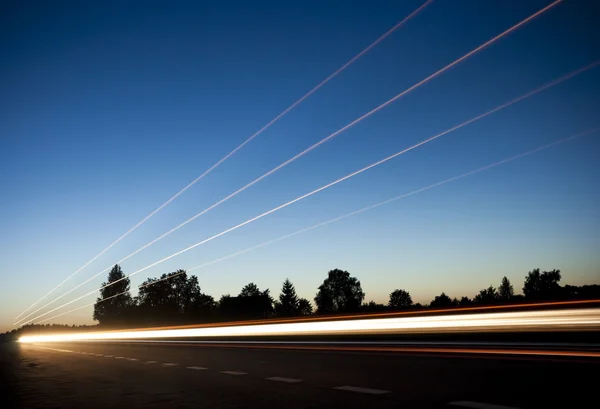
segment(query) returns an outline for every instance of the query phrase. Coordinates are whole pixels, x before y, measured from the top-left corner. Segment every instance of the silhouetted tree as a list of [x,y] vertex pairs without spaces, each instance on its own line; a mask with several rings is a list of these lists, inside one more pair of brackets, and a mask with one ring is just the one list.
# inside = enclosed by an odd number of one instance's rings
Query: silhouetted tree
[[472,300],[468,297],[466,296],[462,296],[460,300],[458,301],[458,305],[461,306],[467,306],[472,304]]
[[186,298],[187,288],[187,275],[182,269],[178,271],[162,275],[160,278],[149,278],[139,287],[138,300],[139,306],[143,308],[153,308],[152,314],[169,315],[182,315],[185,311],[186,306],[188,302]]
[[592,299],[596,299],[600,298],[600,285],[589,285],[577,286],[565,285],[563,288],[563,293],[566,299],[567,298]]
[[244,297],[259,296],[261,293],[257,285],[251,282],[242,288],[241,293],[240,291],[239,297]]
[[255,283],[250,283],[243,287],[239,296],[233,297],[226,295],[222,296],[217,307],[217,314],[224,319],[254,319],[267,318],[273,316],[273,305],[274,301],[270,294],[269,289],[261,291]]
[[[130,279],[126,278],[120,266],[117,263],[111,270],[108,275],[108,282],[102,283],[100,291],[100,296],[97,300],[94,306],[93,319],[97,321],[101,324],[112,324],[121,323],[126,320],[132,304],[132,298],[130,292]],[[105,288],[108,284],[113,284]]]
[[529,272],[525,279],[523,288],[523,292],[525,296],[529,298],[533,298],[537,297],[541,294],[542,290],[541,277],[540,269],[538,268]]
[[268,302],[268,307],[269,313],[267,314],[271,315],[273,313],[275,300],[274,299],[270,294],[270,289],[266,289],[260,293],[260,297],[261,296],[265,298],[265,302]]
[[304,298],[300,298],[298,302],[298,309],[299,315],[311,315],[313,312],[313,307],[309,300],[308,300]]
[[474,297],[474,303],[479,304],[491,304],[497,302],[499,296],[497,291],[491,284],[488,288],[480,290],[479,294]]
[[413,302],[411,297],[408,291],[401,289],[396,289],[390,294],[389,299],[389,304],[388,302],[389,307],[396,309],[400,308],[404,308],[412,306]]
[[279,301],[275,303],[275,311],[276,315],[285,317],[289,317],[299,315],[299,299],[296,293],[294,286],[288,278],[283,282],[281,293],[279,296]]
[[372,312],[386,311],[389,307],[383,304],[377,303],[376,302],[372,300],[367,303],[362,305],[362,309],[363,311]]
[[509,300],[514,297],[514,292],[512,284],[510,282],[506,276],[502,278],[502,281],[500,286],[498,289],[498,295],[500,299],[505,300]]
[[457,304],[452,299],[443,292],[438,296],[437,296],[431,301],[430,306],[430,307],[435,308],[442,308],[455,306]]
[[458,305],[463,306],[467,306],[472,304],[473,302],[471,299],[465,296],[463,296],[458,303]]
[[356,277],[351,277],[349,272],[335,269],[328,272],[328,276],[318,290],[315,301],[319,313],[327,313],[356,311],[360,308],[365,295],[361,287],[360,281]]
[[558,284],[561,279],[561,275],[560,270],[543,271],[541,274],[539,269],[535,269],[529,272],[525,279],[523,290],[525,297],[533,299],[541,299],[556,298],[560,297],[561,289],[560,285]]
[[262,292],[256,295],[232,297],[228,296],[221,299],[218,306],[218,312],[220,318],[227,319],[233,319],[237,320],[244,319],[255,319],[268,318],[273,315],[273,309],[272,300],[267,292]]
[[229,294],[225,294],[221,296],[221,297],[217,303],[217,307],[219,308],[231,298],[233,297]]
[[[218,302],[211,296],[201,292],[197,277],[187,275],[186,270],[180,270],[154,278],[149,278],[140,286],[138,296],[133,300],[130,294],[130,281],[116,264],[108,275],[108,281],[102,284],[101,293],[94,306],[93,318],[102,325],[122,325],[137,319],[148,323],[209,320],[252,319],[268,318],[275,314],[284,317],[313,314],[313,305],[306,298],[299,298],[290,279],[284,281],[277,302],[271,297],[269,289],[261,291],[255,283],[251,282],[244,286],[237,297],[223,295]],[[531,270],[526,277],[523,288],[524,295],[515,295],[513,286],[505,275],[497,289],[492,286],[482,290],[471,300],[467,297],[451,298],[443,292],[433,299],[429,305],[414,304],[408,291],[399,288],[390,293],[388,305],[384,305],[371,301],[363,304],[365,295],[359,280],[345,271],[335,269],[328,272],[328,276],[319,287],[314,299],[319,313],[367,311],[371,312],[405,308],[440,308],[478,304],[490,304],[509,300],[516,302],[526,299],[600,298],[600,285],[560,286],[561,275],[560,270],[542,271],[538,269]],[[23,326],[7,335],[3,339],[16,337],[22,329],[35,333],[45,331],[64,331],[80,327],[72,326],[36,325]]]
[[217,304],[212,296],[205,294],[201,293],[189,306],[186,312],[186,321],[201,322],[209,320],[212,320],[216,313]]
[[168,274],[164,274],[159,278],[148,278],[139,288],[139,293],[137,298],[138,308],[138,315],[142,319],[148,321],[182,321],[195,319],[202,313],[206,313],[214,308],[214,299],[210,296],[202,294],[197,277],[193,276],[188,277],[185,270],[178,270]]
[[217,305],[216,301],[214,299],[211,295],[205,294],[200,294],[200,295],[195,301],[192,305],[195,309],[202,311],[209,311],[214,309]]
[[205,320],[211,316],[216,307],[216,303],[213,297],[207,294],[202,293],[196,276],[191,276],[188,281],[188,284],[186,292],[188,299],[185,312],[190,319],[199,320]]

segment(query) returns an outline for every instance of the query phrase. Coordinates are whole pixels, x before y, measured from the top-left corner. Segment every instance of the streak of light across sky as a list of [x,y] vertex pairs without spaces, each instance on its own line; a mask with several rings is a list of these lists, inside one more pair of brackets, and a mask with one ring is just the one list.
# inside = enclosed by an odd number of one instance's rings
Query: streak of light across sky
[[[157,208],[113,242],[103,250],[83,265],[44,295],[15,317],[15,320],[19,318],[32,308],[59,288],[85,268],[113,247],[143,224],[153,216],[172,202],[241,149],[247,144],[270,127],[276,122],[352,64],[419,13],[435,0],[427,0],[419,7],[412,12],[338,69],[266,124],[216,163]],[[137,253],[137,251],[122,260],[122,261]],[[167,233],[165,236],[169,234],[181,226]],[[143,246],[139,251],[147,247]],[[147,245],[148,246],[154,243],[154,241]]]
[[505,312],[470,314],[454,314],[431,316],[392,318],[345,320],[334,320],[314,322],[301,322],[213,327],[157,330],[89,332],[80,333],[24,336],[18,340],[22,343],[47,343],[54,342],[144,339],[263,336],[325,335],[348,334],[398,334],[405,333],[466,332],[532,330],[588,329],[597,329],[600,325],[600,310],[593,308],[582,308],[563,310]]
[[[180,273],[173,274],[167,277],[155,280],[138,286],[138,288],[143,288],[155,284],[159,282],[168,280],[182,274],[201,269],[208,266],[249,252],[266,246],[330,224],[362,213],[379,207],[429,190],[493,168],[552,147],[592,133],[597,132],[600,128],[594,128],[571,136],[536,148],[531,150],[499,161],[462,174],[427,186],[410,192],[357,210],[294,232],[259,244],[193,267],[187,269]],[[92,306],[93,304],[84,306]]]
[[[293,204],[364,172],[419,147],[483,118],[533,95],[574,75],[597,65],[599,63],[594,63],[585,67],[520,96],[506,103],[500,105],[482,114],[424,140],[401,151],[395,153],[383,159],[365,167],[290,201],[274,208],[237,225],[177,252],[132,273],[119,280],[114,281],[100,288],[101,290],[115,284],[124,279],[140,273],[148,269],[226,234]],[[20,321],[23,325],[36,320],[66,306],[95,293],[96,289],[87,293],[75,299],[63,304],[33,318],[26,321],[22,318]]]
[[[517,155],[499,161],[442,181],[427,186],[410,192],[366,207],[358,210],[326,221],[260,244],[194,267],[183,272],[187,273],[208,266],[251,251],[315,229],[359,214],[379,207],[444,185],[493,168],[538,152],[587,135],[598,131],[600,128],[594,128],[589,130],[572,135],[563,139],[546,144]],[[40,321],[42,323],[94,305],[98,302],[103,302],[128,293],[124,292],[100,300],[95,303],[87,304],[53,316]],[[171,279],[183,273],[177,273],[162,279],[160,279],[138,286],[138,288],[142,288],[167,280]]]
[[[140,248],[117,262],[119,264],[204,214],[289,164],[313,150],[334,137],[372,115],[412,91],[486,48],[550,9],[563,0],[558,0],[543,8],[489,40],[437,71],[370,111],[288,160],[216,203]],[[333,183],[315,191],[272,211],[275,211],[333,185],[409,151],[481,118],[532,95],[588,69],[597,66],[597,62],[558,79],[480,116],[449,130],[437,135],[392,156],[354,173]],[[30,322],[36,319],[24,320],[107,271],[112,267],[108,267],[103,270],[22,318],[14,323],[14,325]],[[255,219],[215,236],[210,240],[255,220]],[[196,246],[195,245],[181,252],[186,251]],[[53,312],[62,306],[49,311]],[[159,262],[168,260],[171,256]],[[143,269],[131,274],[143,271]]]

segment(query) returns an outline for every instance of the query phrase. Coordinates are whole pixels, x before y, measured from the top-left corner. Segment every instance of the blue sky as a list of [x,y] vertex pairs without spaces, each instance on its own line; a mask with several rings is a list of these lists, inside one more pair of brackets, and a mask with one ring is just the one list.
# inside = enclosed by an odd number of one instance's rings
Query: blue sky
[[[61,2],[57,3],[17,2],[3,5],[0,24],[0,186],[2,193],[0,216],[0,330],[8,329],[18,314],[417,7],[423,0],[396,2],[144,2]],[[302,296],[312,299],[329,269],[343,268],[360,279],[367,299],[385,303],[393,288],[407,288],[416,301],[427,302],[444,290],[452,296],[471,295],[508,275],[518,290],[528,270],[561,268],[565,284],[599,283],[600,247],[599,211],[600,135],[596,133],[464,179],[196,271],[203,291],[213,295],[236,294],[250,280],[278,295],[282,280],[289,276]],[[566,1],[472,58],[460,64],[121,265],[127,274],[444,130],[600,58],[600,37],[596,24],[599,11],[592,1]],[[517,1],[437,0],[418,15],[61,288],[57,295],[91,276],[548,4],[546,0]],[[600,68],[594,69],[292,206],[133,277],[132,288],[149,277],[203,263],[599,125]],[[91,307],[55,320],[60,323],[91,323]],[[72,295],[94,290],[105,278],[105,274]],[[70,307],[94,302],[93,296]]]

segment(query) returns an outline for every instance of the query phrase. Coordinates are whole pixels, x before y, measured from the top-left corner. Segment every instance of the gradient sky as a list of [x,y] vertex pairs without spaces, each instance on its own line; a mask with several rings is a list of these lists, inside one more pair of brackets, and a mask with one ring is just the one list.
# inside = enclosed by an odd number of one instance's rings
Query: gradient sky
[[[0,6],[0,332],[10,328],[14,317],[425,1],[339,1],[289,2],[74,2],[7,1]],[[564,284],[600,283],[600,136],[598,132],[551,149],[196,271],[203,291],[218,298],[225,293],[236,294],[250,280],[278,295],[282,280],[289,276],[300,295],[312,299],[329,269],[343,268],[360,279],[367,299],[385,303],[393,288],[407,288],[415,301],[426,303],[443,290],[451,296],[471,295],[508,275],[519,293],[525,274],[533,268],[562,269]],[[129,273],[483,112],[600,58],[600,37],[597,25],[600,12],[593,1],[565,1],[529,24],[129,260],[121,266]],[[546,5],[549,0],[437,0],[426,9],[60,289],[58,295],[126,255]],[[550,142],[600,125],[600,71],[599,67],[334,187],[133,277],[132,288],[146,279],[181,268],[189,268]],[[91,323],[92,307],[54,320],[59,323]],[[74,292],[73,297],[98,287],[106,275]],[[69,307],[93,303],[92,296]]]

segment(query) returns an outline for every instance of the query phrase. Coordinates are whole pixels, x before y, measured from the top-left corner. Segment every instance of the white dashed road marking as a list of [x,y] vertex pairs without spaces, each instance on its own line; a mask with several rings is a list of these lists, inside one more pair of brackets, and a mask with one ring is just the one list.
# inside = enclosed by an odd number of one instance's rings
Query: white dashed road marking
[[457,401],[455,402],[450,402],[449,405],[463,407],[467,408],[482,409],[517,409],[519,408],[513,407],[485,403],[466,401]]
[[112,358],[115,356],[111,355],[104,355],[104,357],[108,358]]
[[272,377],[268,378],[265,379],[275,381],[281,382],[290,383],[295,383],[302,382],[302,380],[301,379],[297,379],[281,377]]
[[118,356],[113,358],[117,359],[124,359],[124,357]]
[[390,393],[390,391],[384,390],[373,389],[360,387],[350,386],[343,386],[339,387],[335,387],[332,389],[341,390],[355,392],[359,393],[374,394],[376,395]]
[[194,366],[189,366],[191,367],[187,367],[187,369],[198,370],[205,370],[209,368]]
[[176,363],[163,363],[163,366],[168,367],[178,366],[178,364]]
[[135,358],[126,358],[127,360],[132,361],[137,361],[137,359]]
[[157,361],[147,361],[146,364],[152,364],[157,363]]
[[246,372],[234,371],[221,371],[219,372],[223,374],[236,375],[244,375],[248,374]]

